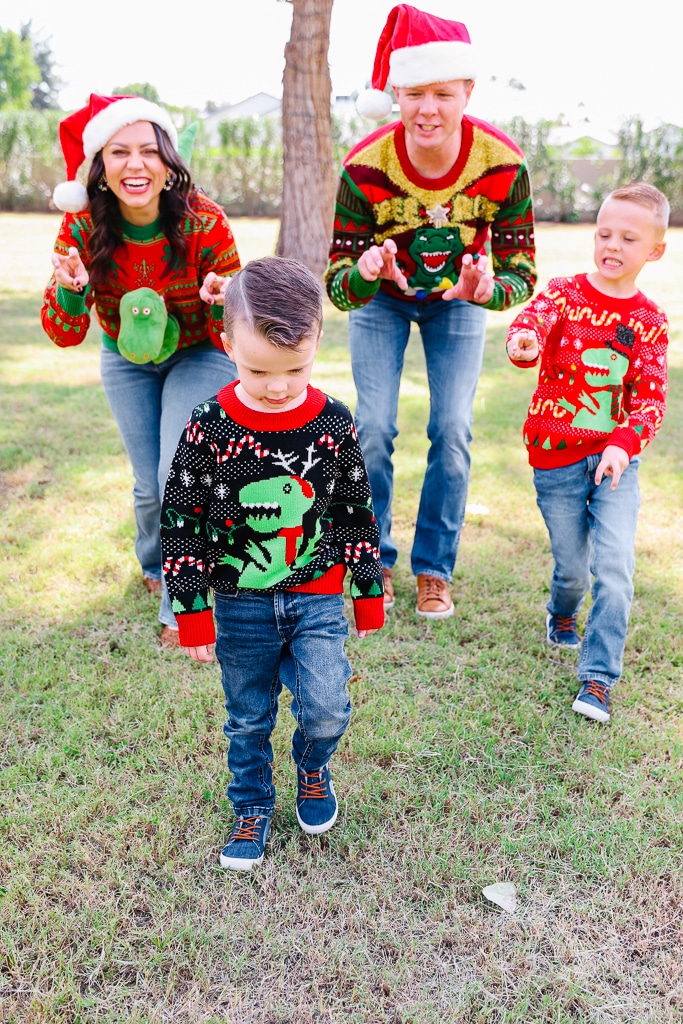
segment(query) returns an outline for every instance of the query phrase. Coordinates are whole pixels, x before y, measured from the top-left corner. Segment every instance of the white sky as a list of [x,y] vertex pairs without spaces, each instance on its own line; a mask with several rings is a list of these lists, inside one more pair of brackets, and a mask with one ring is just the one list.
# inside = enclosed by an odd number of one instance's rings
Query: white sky
[[[582,133],[604,138],[626,117],[640,113],[648,127],[667,121],[682,125],[680,32],[673,23],[673,8],[659,0],[644,5],[641,0],[539,0],[486,0],[468,4],[445,0],[414,0],[415,6],[466,23],[479,56],[481,69],[469,111],[479,117],[502,120],[518,113],[532,120],[563,114],[573,125],[583,122]],[[157,88],[163,102],[203,108],[206,102],[236,102],[260,90],[280,96],[285,44],[289,36],[292,4],[270,0],[231,0],[197,7],[175,0],[114,6],[106,4],[64,5],[55,0],[0,0],[0,27],[16,30],[31,18],[34,32],[50,40],[62,77],[68,84],[59,95],[62,108],[71,109],[84,105],[90,91],[108,94],[115,87],[146,80]],[[394,0],[334,0],[329,59],[334,93],[342,94],[363,88],[371,74],[376,43]],[[523,93],[505,86],[513,78],[527,86]]]

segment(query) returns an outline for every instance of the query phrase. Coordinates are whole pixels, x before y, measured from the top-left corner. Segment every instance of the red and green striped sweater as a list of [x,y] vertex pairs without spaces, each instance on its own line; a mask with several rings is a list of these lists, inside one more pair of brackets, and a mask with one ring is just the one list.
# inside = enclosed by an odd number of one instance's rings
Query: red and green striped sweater
[[615,299],[594,289],[584,273],[568,279],[556,278],[512,321],[507,337],[520,330],[533,330],[541,348],[536,361],[512,361],[521,368],[540,365],[538,383],[529,407],[523,433],[531,465],[538,469],[550,469],[575,463],[590,455],[601,453],[608,444],[622,447],[630,457],[638,454],[654,437],[662,423],[666,407],[668,325],[664,312],[641,292],[628,299]]
[[[483,254],[490,248],[496,288],[486,307],[498,311],[531,298],[536,280],[532,206],[529,178],[523,154],[510,138],[490,124],[465,115],[462,122],[462,141],[459,157],[449,173],[439,179],[424,179],[412,166],[407,155],[404,125],[400,122],[383,126],[360,142],[348,155],[343,164],[336,201],[333,237],[325,279],[329,297],[339,309],[348,310],[366,305],[380,287],[394,296],[412,299],[438,300],[442,291],[456,284],[464,253]],[[360,256],[373,244],[381,244],[390,237],[398,247],[397,260],[410,282],[406,292],[390,281],[366,282],[355,267]]]
[[[103,344],[116,352],[120,322],[119,303],[124,294],[142,287],[151,288],[164,298],[168,312],[177,318],[180,328],[179,349],[195,345],[209,338],[221,351],[222,306],[209,306],[199,299],[199,289],[207,272],[213,271],[220,276],[229,276],[241,268],[230,225],[222,208],[202,193],[194,190],[189,201],[196,218],[185,221],[184,230],[188,248],[186,256],[178,266],[164,276],[170,257],[168,240],[161,232],[158,220],[145,227],[137,227],[123,222],[124,244],[115,251],[106,285],[95,294],[88,286],[79,294],[67,291],[50,280],[46,289],[41,314],[43,329],[60,348],[78,345],[84,340],[90,321],[90,310],[94,306],[103,334]],[[90,212],[86,211],[78,214],[65,214],[55,246],[55,252],[66,255],[70,247],[76,247],[87,270],[90,265],[89,241],[93,228]]]

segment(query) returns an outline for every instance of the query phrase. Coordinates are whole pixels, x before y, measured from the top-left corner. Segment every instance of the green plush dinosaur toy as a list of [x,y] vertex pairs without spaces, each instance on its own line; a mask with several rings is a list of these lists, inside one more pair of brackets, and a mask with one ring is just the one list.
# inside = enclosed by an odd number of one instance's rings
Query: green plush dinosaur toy
[[119,352],[132,363],[143,364],[151,361],[159,365],[177,350],[180,333],[179,324],[173,316],[168,314],[163,297],[151,289],[144,287],[125,294],[120,301],[120,329],[118,339]]

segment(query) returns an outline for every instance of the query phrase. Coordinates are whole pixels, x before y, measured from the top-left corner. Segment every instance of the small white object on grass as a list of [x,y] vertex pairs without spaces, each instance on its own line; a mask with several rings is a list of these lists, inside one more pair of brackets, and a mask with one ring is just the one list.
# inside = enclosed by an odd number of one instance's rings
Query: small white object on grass
[[466,514],[477,515],[485,515],[489,514],[489,508],[483,504],[475,503],[468,503],[465,510]]
[[499,906],[505,911],[509,913],[514,913],[517,905],[516,889],[514,884],[509,882],[499,882],[485,887],[482,891],[484,897]]

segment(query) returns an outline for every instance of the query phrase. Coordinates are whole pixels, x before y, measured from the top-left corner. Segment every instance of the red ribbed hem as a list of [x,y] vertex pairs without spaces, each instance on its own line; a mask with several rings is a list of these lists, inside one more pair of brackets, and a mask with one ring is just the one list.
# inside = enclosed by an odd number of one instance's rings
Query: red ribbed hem
[[287,588],[288,591],[297,592],[325,594],[335,594],[343,592],[343,583],[346,570],[346,566],[342,563],[334,566],[323,575],[317,579],[309,581],[306,583]]
[[208,609],[204,611],[176,616],[179,630],[179,642],[182,647],[194,647],[207,645],[215,643],[216,637],[215,625],[212,611]]
[[364,598],[355,599],[353,603],[356,628],[359,630],[380,629],[384,624],[385,617],[384,608],[384,600],[383,595],[378,597]]

